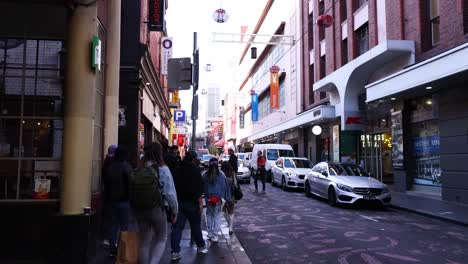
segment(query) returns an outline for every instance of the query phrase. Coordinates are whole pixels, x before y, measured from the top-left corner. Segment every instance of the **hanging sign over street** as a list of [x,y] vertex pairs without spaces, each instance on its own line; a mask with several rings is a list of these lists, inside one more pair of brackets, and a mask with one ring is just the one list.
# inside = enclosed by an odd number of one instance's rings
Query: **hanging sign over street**
[[168,59],[172,58],[172,48],[173,44],[172,39],[171,37],[163,37],[161,41],[162,50],[161,63],[161,74],[163,75],[167,75],[168,73]]
[[270,108],[273,109],[279,109],[279,74],[280,68],[277,66],[272,66],[270,70]]
[[164,31],[165,25],[164,12],[165,14],[165,0],[150,0],[148,1],[149,7],[148,24],[150,32],[151,31]]

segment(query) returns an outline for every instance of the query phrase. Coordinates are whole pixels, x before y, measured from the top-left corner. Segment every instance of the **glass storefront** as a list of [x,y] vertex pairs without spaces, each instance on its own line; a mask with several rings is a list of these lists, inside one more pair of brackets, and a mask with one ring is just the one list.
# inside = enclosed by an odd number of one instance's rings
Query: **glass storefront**
[[373,175],[377,180],[387,183],[393,183],[392,151],[392,136],[390,132],[383,132],[385,133],[369,134],[360,136],[360,165]]
[[438,110],[439,107],[437,94],[424,97],[410,101],[411,110],[410,115],[411,143],[414,166],[414,184],[424,185],[441,186],[441,181],[440,154],[440,142],[439,123],[438,119],[439,115]]
[[64,42],[56,40],[4,39],[0,38],[0,200],[9,199],[58,198],[61,169],[63,130],[63,84],[61,58],[60,53]]

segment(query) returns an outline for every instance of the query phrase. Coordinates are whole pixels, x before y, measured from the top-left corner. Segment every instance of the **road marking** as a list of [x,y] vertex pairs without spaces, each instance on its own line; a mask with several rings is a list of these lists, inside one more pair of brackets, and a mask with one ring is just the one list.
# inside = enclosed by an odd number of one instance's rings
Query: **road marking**
[[365,215],[359,215],[364,218],[375,222],[380,222],[378,220],[373,218],[374,217],[363,216]]

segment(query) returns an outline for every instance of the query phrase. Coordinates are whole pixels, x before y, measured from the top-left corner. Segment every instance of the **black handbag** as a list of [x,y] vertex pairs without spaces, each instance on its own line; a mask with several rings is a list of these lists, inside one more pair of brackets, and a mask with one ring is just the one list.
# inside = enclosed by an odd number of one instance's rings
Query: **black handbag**
[[233,193],[235,200],[241,200],[243,198],[243,194],[241,189],[239,185],[240,184],[236,184],[233,189]]

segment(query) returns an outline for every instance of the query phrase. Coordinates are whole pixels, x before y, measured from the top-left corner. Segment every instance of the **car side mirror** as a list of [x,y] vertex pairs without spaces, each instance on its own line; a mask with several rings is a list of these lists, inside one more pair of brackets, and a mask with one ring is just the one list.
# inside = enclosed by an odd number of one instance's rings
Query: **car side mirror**
[[326,171],[322,171],[321,174],[326,177],[328,177],[328,175]]

